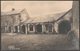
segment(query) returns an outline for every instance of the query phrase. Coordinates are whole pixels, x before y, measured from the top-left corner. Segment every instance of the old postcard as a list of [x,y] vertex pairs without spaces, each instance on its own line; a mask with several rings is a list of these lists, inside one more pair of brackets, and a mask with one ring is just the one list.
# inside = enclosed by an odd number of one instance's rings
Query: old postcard
[[1,50],[4,51],[11,50],[9,51],[14,50],[23,50],[21,51],[27,50],[25,51],[30,50],[35,50],[33,51],[38,50],[79,50],[79,1],[1,1]]

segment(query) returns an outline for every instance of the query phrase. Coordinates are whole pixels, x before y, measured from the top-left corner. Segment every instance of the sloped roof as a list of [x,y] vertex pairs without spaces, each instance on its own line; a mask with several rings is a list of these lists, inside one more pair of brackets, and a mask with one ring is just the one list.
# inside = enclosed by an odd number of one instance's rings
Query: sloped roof
[[[57,20],[68,13],[69,10],[64,12],[54,14],[50,14],[43,16],[31,17],[27,20],[25,22],[21,23],[21,25],[29,23],[33,23],[46,22],[53,22]],[[71,12],[71,9],[70,10]]]
[[23,10],[15,10],[13,11],[5,12],[1,12],[1,16],[4,15],[8,15],[17,14],[21,12]]
[[[69,17],[70,16],[71,18],[72,12],[71,10],[73,9],[70,9],[67,11],[61,16],[55,21],[57,21],[61,19],[67,15]],[[68,13],[69,13],[69,14],[68,15]]]
[[31,18],[24,23],[24,24],[27,23],[31,23],[44,22],[51,22],[56,20],[66,12],[61,12],[63,13],[52,14],[40,17],[35,17]]
[[32,18],[31,18],[24,23],[24,24],[27,23],[31,23],[44,22],[50,22],[58,20],[60,17],[64,15],[67,11],[63,12],[54,14],[50,14],[45,16],[41,16],[40,18],[40,16]]

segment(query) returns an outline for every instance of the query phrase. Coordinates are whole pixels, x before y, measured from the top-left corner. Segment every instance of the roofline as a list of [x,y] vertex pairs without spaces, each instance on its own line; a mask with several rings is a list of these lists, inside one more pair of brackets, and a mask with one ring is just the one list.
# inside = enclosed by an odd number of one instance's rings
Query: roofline
[[9,14],[8,15],[6,14],[0,16],[6,16],[17,15],[21,13],[16,13],[14,14]]
[[72,10],[72,8],[70,9],[65,13],[58,19],[54,22],[56,22],[61,19],[68,13]]
[[9,14],[8,15],[6,14],[0,16],[6,16],[15,15],[19,14],[26,9],[22,9],[19,13]]
[[23,25],[29,24],[33,24],[40,23],[38,24],[43,23],[55,23],[53,21],[49,22],[50,21],[46,22],[36,22],[26,23],[22,23],[16,26]]

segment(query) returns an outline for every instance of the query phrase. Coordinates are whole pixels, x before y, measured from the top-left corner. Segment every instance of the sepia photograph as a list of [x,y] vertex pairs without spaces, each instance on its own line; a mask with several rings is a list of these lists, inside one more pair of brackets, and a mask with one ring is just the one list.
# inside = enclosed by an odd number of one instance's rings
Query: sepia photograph
[[1,1],[1,18],[0,16],[1,20],[1,51],[4,51],[19,50],[25,51],[30,50],[35,50],[33,51],[38,50],[79,50],[79,1]]

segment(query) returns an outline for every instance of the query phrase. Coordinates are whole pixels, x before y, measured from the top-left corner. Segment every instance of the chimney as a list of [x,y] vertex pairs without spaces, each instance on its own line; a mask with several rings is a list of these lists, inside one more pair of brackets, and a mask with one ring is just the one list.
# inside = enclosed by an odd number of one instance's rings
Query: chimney
[[13,11],[16,9],[12,8],[12,12]]

